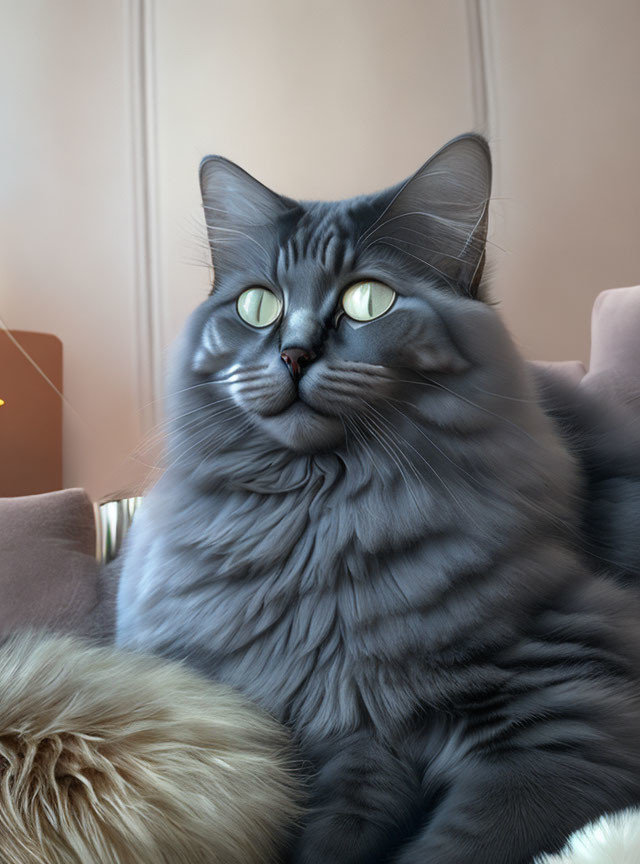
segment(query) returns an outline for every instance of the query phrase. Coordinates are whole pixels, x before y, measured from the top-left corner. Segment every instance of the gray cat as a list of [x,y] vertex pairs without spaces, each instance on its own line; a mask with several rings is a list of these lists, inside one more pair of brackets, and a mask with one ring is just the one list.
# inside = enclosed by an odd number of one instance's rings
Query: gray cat
[[637,599],[608,575],[600,575],[582,548],[586,476],[553,419],[541,407],[538,386],[485,295],[482,278],[491,170],[488,146],[478,135],[454,138],[407,181],[383,192],[339,202],[299,202],[274,194],[235,165],[217,156],[203,160],[201,183],[215,270],[215,290],[190,318],[172,368],[168,468],[145,502],[130,535],[119,596],[118,643],[187,660],[213,677],[236,686],[293,729],[308,769],[310,803],[306,822],[285,854],[293,864],[528,864],[536,853],[556,850],[572,831],[600,814],[640,802],[640,640]]

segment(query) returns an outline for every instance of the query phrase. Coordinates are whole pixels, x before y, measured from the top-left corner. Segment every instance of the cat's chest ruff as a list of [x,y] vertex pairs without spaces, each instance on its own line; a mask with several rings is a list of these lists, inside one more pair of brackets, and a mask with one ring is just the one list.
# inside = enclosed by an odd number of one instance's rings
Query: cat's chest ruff
[[287,494],[219,496],[213,509],[215,515],[207,517],[199,546],[203,554],[221,575],[228,575],[232,566],[236,573],[269,580],[277,578],[281,586],[292,581],[303,594],[314,584],[321,588],[350,582],[349,568],[362,571],[364,559],[382,564],[389,556],[452,530],[458,517],[425,486],[419,489],[410,489],[401,484],[384,487],[379,476],[366,477],[315,472],[311,474],[307,483]]
[[[379,722],[409,715],[419,699],[417,657],[424,654],[432,625],[423,612],[430,590],[437,592],[450,581],[448,562],[462,568],[477,552],[463,542],[460,531],[453,532],[443,506],[437,512],[404,499],[401,486],[382,489],[372,482],[356,488],[341,475],[312,476],[299,488],[282,495],[238,495],[217,499],[213,518],[204,511],[198,547],[201,555],[191,592],[191,606],[198,618],[196,629],[215,661],[215,674],[241,689],[280,718],[294,717],[307,727],[321,721],[326,728],[350,729],[377,716]],[[191,546],[184,551],[192,565]],[[175,604],[185,602],[182,593]]]
[[223,623],[217,635],[222,677],[231,684],[237,686],[281,719],[309,729],[317,727],[325,734],[355,728],[375,717],[378,724],[401,718],[414,707],[414,696],[402,675],[390,675],[387,663],[372,661],[370,650],[350,615],[341,607],[336,595],[318,590],[311,590],[304,594],[257,602],[237,619],[233,633]]

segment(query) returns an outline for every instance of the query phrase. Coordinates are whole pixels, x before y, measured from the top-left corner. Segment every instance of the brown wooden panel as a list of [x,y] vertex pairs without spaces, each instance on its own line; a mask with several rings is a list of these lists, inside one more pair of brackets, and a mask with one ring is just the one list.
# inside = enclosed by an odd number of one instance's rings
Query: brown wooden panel
[[[62,488],[62,402],[59,396],[10,339],[6,331],[0,329],[0,399],[5,401],[0,407],[0,496],[6,497],[41,493]],[[62,343],[55,335],[22,331],[11,331],[11,335],[38,365],[57,388],[62,391]]]

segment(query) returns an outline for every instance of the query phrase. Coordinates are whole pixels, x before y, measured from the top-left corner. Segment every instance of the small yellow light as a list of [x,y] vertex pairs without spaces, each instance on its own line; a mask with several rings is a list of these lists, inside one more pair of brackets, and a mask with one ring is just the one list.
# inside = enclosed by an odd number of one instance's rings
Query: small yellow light
[[2,399],[0,399],[0,407],[5,404],[5,401]]

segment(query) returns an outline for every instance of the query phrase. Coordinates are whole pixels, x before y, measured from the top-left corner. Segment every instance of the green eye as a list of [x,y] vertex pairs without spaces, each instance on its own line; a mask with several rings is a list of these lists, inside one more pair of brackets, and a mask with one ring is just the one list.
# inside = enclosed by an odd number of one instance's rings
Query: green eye
[[279,298],[271,291],[262,287],[253,287],[242,292],[237,300],[237,310],[240,317],[250,325],[261,328],[272,324],[279,316],[282,304]]
[[392,306],[397,293],[383,283],[372,281],[367,281],[354,284],[347,289],[342,298],[342,305],[347,315],[351,318],[358,321],[370,321],[383,315]]

